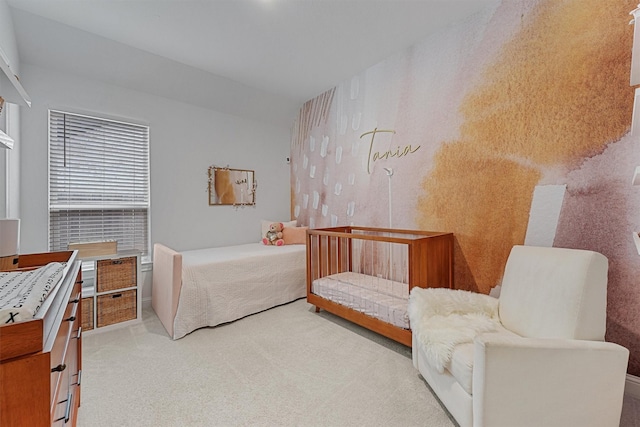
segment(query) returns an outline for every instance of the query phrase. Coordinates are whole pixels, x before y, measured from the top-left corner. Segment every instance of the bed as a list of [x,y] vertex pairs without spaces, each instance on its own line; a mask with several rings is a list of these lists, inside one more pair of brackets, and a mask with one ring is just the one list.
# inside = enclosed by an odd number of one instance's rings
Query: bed
[[221,325],[264,310],[302,298],[306,295],[305,278],[306,274],[305,245],[269,246],[259,243],[179,252],[156,242],[153,257],[152,306],[171,338],[175,340],[183,337],[198,328]]
[[411,343],[411,332],[407,311],[409,292],[414,286],[453,288],[453,233],[348,226],[307,230],[307,301],[316,306],[316,311],[323,309],[410,347]]

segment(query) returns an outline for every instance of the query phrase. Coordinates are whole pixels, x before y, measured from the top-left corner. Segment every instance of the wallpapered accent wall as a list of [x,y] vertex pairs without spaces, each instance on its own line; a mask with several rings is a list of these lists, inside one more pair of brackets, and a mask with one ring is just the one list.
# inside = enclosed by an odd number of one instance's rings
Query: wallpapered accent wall
[[633,27],[628,24],[637,0],[508,0],[377,64],[303,105],[293,129],[291,175],[292,216],[312,227],[350,224],[454,232],[456,240],[454,259],[456,288],[486,292],[499,283],[511,246],[525,244],[592,249],[610,258],[607,339],[624,345],[631,350],[629,372],[640,377],[640,259],[630,235],[640,228],[640,189],[630,186],[635,166],[640,164],[639,136],[630,136],[634,89],[629,84]]

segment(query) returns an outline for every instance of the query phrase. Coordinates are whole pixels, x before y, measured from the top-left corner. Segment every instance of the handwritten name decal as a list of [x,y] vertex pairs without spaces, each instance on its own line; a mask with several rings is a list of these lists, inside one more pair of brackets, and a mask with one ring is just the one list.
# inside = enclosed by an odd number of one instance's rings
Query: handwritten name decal
[[377,133],[388,133],[395,134],[395,130],[386,130],[374,128],[374,130],[364,133],[360,136],[360,140],[367,135],[371,135],[369,153],[367,163],[367,171],[370,175],[370,167],[373,162],[382,159],[388,159],[394,157],[402,157],[416,152],[421,146],[418,146],[414,148],[410,144],[406,145],[402,148],[398,145],[396,150],[388,150],[383,152],[373,151],[375,137]]

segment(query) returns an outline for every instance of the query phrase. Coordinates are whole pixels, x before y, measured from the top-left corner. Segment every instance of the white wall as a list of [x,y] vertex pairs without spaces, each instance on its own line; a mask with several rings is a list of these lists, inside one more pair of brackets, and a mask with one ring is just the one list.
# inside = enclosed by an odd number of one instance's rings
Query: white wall
[[[260,233],[260,219],[287,219],[290,211],[289,166],[285,163],[289,154],[290,132],[288,128],[272,126],[151,95],[23,63],[22,82],[28,89],[33,102],[32,108],[22,111],[21,228],[21,253],[44,251],[48,250],[47,171],[48,108],[61,109],[136,122],[150,125],[151,241],[165,244],[177,250],[193,249],[259,241]],[[211,164],[254,170],[258,181],[256,207],[207,206],[207,169]],[[150,289],[144,289],[142,298],[150,296]]]
[[19,75],[20,68],[18,51],[12,17],[9,7],[6,0],[0,0],[0,47],[6,56],[13,71]]
[[[20,111],[19,107],[7,103],[0,114],[0,128],[14,139],[14,148],[10,150],[0,148],[0,218],[9,217],[19,217],[19,162],[20,158],[19,117]],[[20,64],[12,16],[6,0],[0,0],[0,47],[6,56],[13,71],[18,74],[20,70]]]
[[11,150],[5,149],[0,149],[0,217],[15,218],[20,218],[19,203],[19,193],[20,185],[19,181],[20,161],[20,109],[23,108],[15,104],[5,103],[0,119],[0,128],[14,139],[14,145]]
[[[6,202],[8,193],[8,164],[10,156],[10,150],[4,148],[0,145],[0,218],[8,218],[8,211]],[[0,115],[0,131],[6,132],[7,122],[5,112]]]

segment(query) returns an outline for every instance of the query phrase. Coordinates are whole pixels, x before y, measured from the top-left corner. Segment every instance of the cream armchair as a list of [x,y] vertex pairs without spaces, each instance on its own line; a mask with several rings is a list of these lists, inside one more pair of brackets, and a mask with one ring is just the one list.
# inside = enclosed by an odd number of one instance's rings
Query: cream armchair
[[509,427],[532,426],[619,427],[629,351],[625,348],[613,343],[604,342],[606,319],[606,296],[608,261],[603,255],[591,251],[555,248],[515,246],[510,253],[504,273],[499,299],[481,294],[445,289],[412,289],[409,301],[409,313],[413,338],[413,364],[461,427]]

